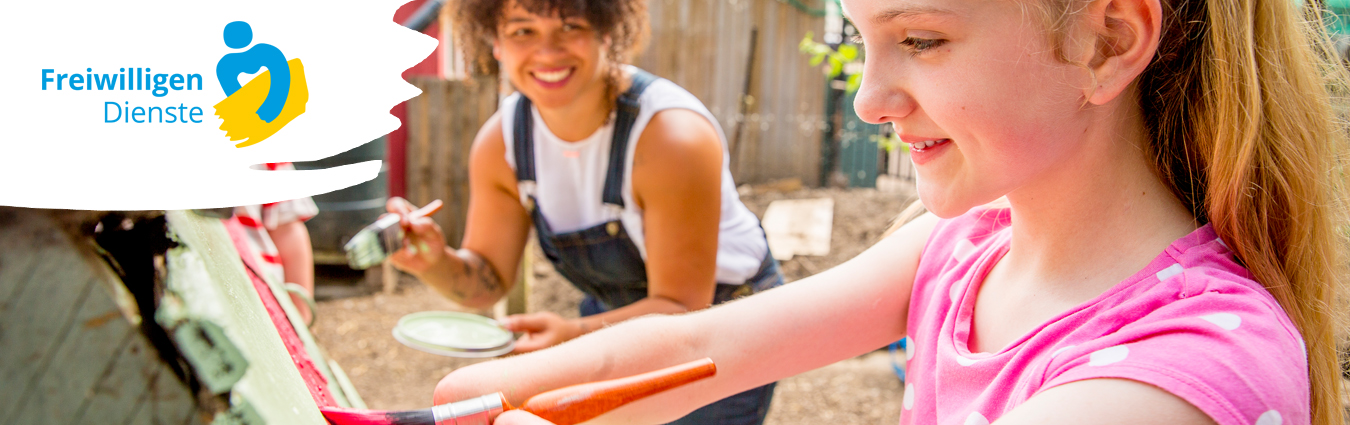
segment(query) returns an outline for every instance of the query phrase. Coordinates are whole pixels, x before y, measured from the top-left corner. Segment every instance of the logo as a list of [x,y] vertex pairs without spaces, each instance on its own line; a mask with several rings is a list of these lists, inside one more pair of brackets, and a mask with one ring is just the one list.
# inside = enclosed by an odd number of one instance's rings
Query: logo
[[[242,141],[234,146],[241,148],[256,144],[270,137],[304,112],[309,95],[301,60],[297,58],[288,61],[280,49],[270,44],[259,43],[249,47],[253,40],[252,27],[245,21],[234,21],[225,26],[223,35],[226,46],[235,50],[249,48],[241,52],[228,53],[219,60],[216,69],[217,78],[227,97],[215,105],[215,115],[222,120],[221,129],[231,141]],[[268,69],[241,86],[238,79],[241,74],[255,74],[264,67]]]
[[[317,161],[364,145],[400,127],[390,109],[421,92],[402,78],[402,73],[432,54],[438,40],[397,24],[391,18],[406,1],[343,0],[323,9],[322,19],[314,19],[313,0],[246,0],[166,2],[162,0],[116,0],[22,1],[0,0],[0,41],[0,55],[0,125],[5,137],[0,143],[0,181],[12,183],[0,187],[0,205],[36,208],[107,210],[175,210],[263,204],[332,192],[377,178],[383,163],[377,159],[327,168],[285,172],[260,171],[250,167],[263,163]],[[38,17],[61,16],[58,28]]]

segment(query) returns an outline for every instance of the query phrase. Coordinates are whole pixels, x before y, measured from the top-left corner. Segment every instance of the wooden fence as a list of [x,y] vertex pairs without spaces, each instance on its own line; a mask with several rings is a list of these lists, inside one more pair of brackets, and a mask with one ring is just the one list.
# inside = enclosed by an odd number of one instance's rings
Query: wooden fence
[[[820,168],[822,132],[824,128],[825,79],[819,67],[811,67],[797,47],[807,32],[823,33],[824,21],[777,0],[649,0],[652,38],[644,53],[635,61],[635,65],[681,85],[702,100],[717,119],[734,146],[732,169],[738,184],[796,177],[810,185],[817,183]],[[750,79],[750,95],[753,100],[742,115],[738,109],[748,74]],[[752,30],[757,31],[753,65],[747,74]]]
[[[707,105],[733,145],[731,166],[737,183],[753,183],[782,178],[798,178],[810,185],[818,181],[824,113],[825,80],[819,68],[810,66],[797,47],[808,31],[822,32],[823,18],[812,16],[778,0],[648,0],[653,38],[635,65],[683,86]],[[408,200],[420,205],[438,198],[447,201],[447,206],[434,216],[452,247],[462,239],[468,198],[467,157],[475,133],[497,108],[498,82],[485,77],[471,82],[412,77],[409,81],[424,92],[407,102],[406,193]],[[748,105],[742,115],[740,104],[748,75],[750,80]],[[751,65],[751,30],[757,32]]]
[[447,205],[432,217],[441,227],[450,246],[458,247],[463,236],[468,200],[468,161],[469,149],[478,130],[496,110],[498,101],[498,86],[495,78],[482,78],[472,81],[452,81],[430,78],[413,78],[409,81],[424,92],[407,102],[406,182],[407,198],[416,205],[422,205],[434,199],[442,199]]
[[[470,81],[456,81],[431,78],[410,78],[410,82],[424,92],[407,102],[406,124],[407,134],[405,179],[407,198],[416,205],[423,205],[434,199],[442,199],[447,205],[432,217],[442,229],[449,246],[460,247],[464,236],[469,198],[468,169],[470,148],[477,132],[497,109],[499,84],[496,78],[483,77]],[[490,311],[479,311],[480,314],[501,318],[509,314],[525,313],[528,304],[527,297],[532,279],[529,254],[522,257],[513,291]],[[386,266],[384,275],[385,287],[389,288],[395,278],[392,267]]]

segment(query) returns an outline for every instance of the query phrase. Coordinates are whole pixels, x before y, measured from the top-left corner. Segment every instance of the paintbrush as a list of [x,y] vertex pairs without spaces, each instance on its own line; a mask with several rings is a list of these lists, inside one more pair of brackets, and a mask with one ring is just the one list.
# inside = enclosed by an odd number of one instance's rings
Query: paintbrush
[[[367,226],[353,236],[344,246],[351,269],[362,270],[381,264],[389,255],[403,247],[405,235],[403,226],[399,225],[402,216],[397,214],[388,214]],[[405,215],[410,219],[419,218],[433,214],[440,209],[443,204],[441,200],[437,199],[432,201],[425,206]]]
[[[716,367],[710,359],[704,359],[629,377],[570,386],[538,394],[526,400],[519,408],[558,425],[572,425],[586,421],[633,401],[715,375]],[[406,411],[378,411],[330,407],[320,407],[321,412],[332,425],[489,425],[502,411],[517,409],[509,405],[501,392],[462,401],[445,404],[422,410]]]

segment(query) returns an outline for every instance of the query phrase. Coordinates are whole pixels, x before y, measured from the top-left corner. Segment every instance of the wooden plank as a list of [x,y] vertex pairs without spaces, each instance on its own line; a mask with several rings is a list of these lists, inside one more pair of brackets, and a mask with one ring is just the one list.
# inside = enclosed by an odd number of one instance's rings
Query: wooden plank
[[[166,216],[170,230],[183,245],[170,251],[170,264],[184,266],[183,270],[170,267],[169,276],[200,273],[211,278],[200,281],[200,292],[194,292],[196,296],[216,295],[199,301],[213,303],[218,307],[213,321],[221,325],[223,331],[248,360],[248,368],[242,379],[231,388],[231,405],[237,407],[244,402],[249,403],[261,417],[272,423],[297,424],[326,424],[269,316],[235,252],[211,247],[231,246],[229,236],[220,220],[206,219],[184,211],[168,211]],[[197,256],[199,267],[188,261],[189,256]]]
[[[718,121],[729,140],[735,137],[738,120],[743,120],[738,150],[731,165],[738,183],[756,182],[783,177],[795,177],[812,182],[816,181],[819,144],[819,114],[823,111],[822,82],[818,72],[796,48],[806,31],[820,32],[824,19],[810,16],[776,0],[660,0],[649,2],[652,39],[645,53],[633,62],[640,67],[679,84],[702,101]],[[757,100],[744,117],[737,116],[745,71],[749,30],[754,25],[760,29],[751,93]]]
[[96,280],[102,277],[89,272],[89,265],[78,259],[63,263],[63,271],[43,276],[42,287],[70,288],[77,281],[86,295],[79,303],[48,305],[38,300],[34,301],[35,308],[57,310],[69,317],[61,330],[48,336],[55,341],[54,349],[47,352],[37,364],[35,376],[28,386],[26,400],[15,410],[18,414],[10,417],[14,424],[47,423],[67,423],[75,419],[76,409],[107,368],[111,358],[125,346],[133,332],[139,332],[123,318],[119,308]]
[[467,157],[471,140],[466,143],[465,132],[476,130],[480,122],[476,113],[477,90],[465,84],[454,84],[446,88],[446,101],[452,102],[442,110],[441,120],[444,124],[443,132],[438,139],[443,150],[441,167],[443,188],[442,195],[445,199],[456,200],[456,208],[442,210],[443,229],[447,224],[452,231],[447,232],[447,242],[457,247],[461,246],[464,233],[466,207],[469,196],[466,183],[468,162]]
[[159,370],[146,395],[148,406],[153,423],[162,424],[181,424],[191,422],[196,415],[196,409],[195,398],[190,391],[166,365],[159,364]]
[[[449,151],[453,148],[447,144],[447,133],[452,125],[446,121],[453,120],[460,100],[452,94],[447,95],[447,91],[451,91],[455,85],[441,80],[429,81],[428,90],[422,96],[426,97],[425,114],[428,133],[423,136],[428,140],[427,154],[430,168],[427,190],[424,197],[415,201],[420,205],[427,203],[434,199],[449,200],[445,174],[450,164],[448,160]],[[449,221],[452,208],[444,208],[432,216],[442,228],[448,243],[453,243],[460,230],[454,227]],[[447,105],[447,101],[455,104]]]
[[770,249],[778,261],[787,261],[795,255],[812,255],[817,256],[829,254],[833,215],[833,200],[829,198],[782,200],[771,202],[765,212],[763,222]]
[[153,412],[149,407],[148,404],[143,401],[136,404],[133,412],[133,416],[129,417],[123,424],[149,424],[154,423]]
[[30,276],[34,271],[35,264],[41,257],[30,253],[35,248],[40,249],[45,246],[57,244],[63,236],[42,222],[46,219],[26,210],[4,208],[0,210],[0,223],[10,223],[5,226],[0,226],[0,315],[12,305],[10,301],[19,296],[31,281]]
[[428,114],[427,116],[428,101],[426,94],[431,88],[424,79],[411,79],[423,93],[407,102],[408,110],[407,174],[407,193],[410,199],[423,199],[429,196],[428,185],[432,175],[429,154],[430,148]]
[[[80,258],[67,247],[39,245],[18,255],[32,255],[39,258],[29,277],[28,288],[11,301],[10,307],[0,314],[0,374],[0,412],[18,412],[32,397],[39,378],[51,362],[52,355],[73,327],[81,306],[95,285],[88,274],[79,268],[72,268],[69,264],[78,264]],[[10,424],[20,415],[7,415]]]
[[[80,403],[74,414],[74,423],[102,424],[113,423],[129,423],[137,413],[137,409],[145,410],[147,415],[153,416],[149,410],[139,406],[147,402],[147,396],[158,384],[160,374],[173,374],[163,367],[154,351],[139,333],[128,333],[120,350],[107,361],[97,380],[88,392],[89,396]],[[189,398],[178,399],[180,410],[190,411],[193,401]],[[179,415],[176,420],[168,423],[181,423],[183,416]]]

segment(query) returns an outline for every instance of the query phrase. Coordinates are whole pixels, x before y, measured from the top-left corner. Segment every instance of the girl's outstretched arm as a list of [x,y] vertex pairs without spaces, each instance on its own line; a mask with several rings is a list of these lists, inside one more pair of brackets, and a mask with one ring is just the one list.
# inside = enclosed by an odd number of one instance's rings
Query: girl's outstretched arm
[[503,390],[511,403],[519,403],[537,393],[575,384],[634,375],[709,356],[718,366],[717,376],[629,404],[594,420],[598,423],[661,423],[671,421],[703,405],[758,386],[863,353],[904,337],[910,294],[920,254],[938,218],[926,214],[853,259],[823,273],[751,297],[695,313],[677,316],[653,316],[625,322],[546,350],[459,369],[442,379],[435,392],[436,405]]

